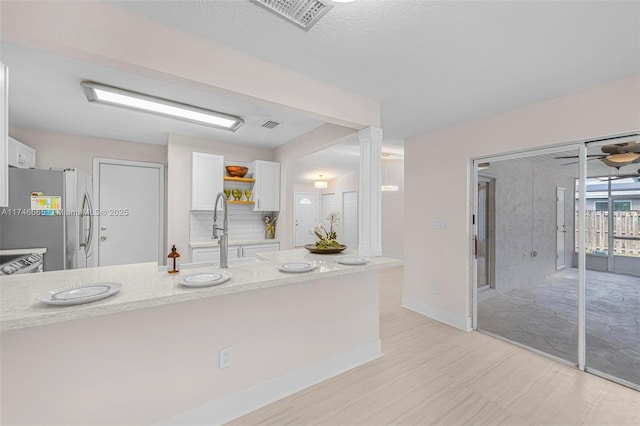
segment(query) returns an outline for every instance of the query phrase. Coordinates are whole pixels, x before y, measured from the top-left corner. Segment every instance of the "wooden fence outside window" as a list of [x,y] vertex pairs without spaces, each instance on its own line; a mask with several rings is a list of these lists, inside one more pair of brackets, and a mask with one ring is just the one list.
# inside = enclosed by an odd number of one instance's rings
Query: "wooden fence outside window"
[[[590,210],[586,212],[586,252],[591,254],[608,255],[609,246],[608,211],[600,211]],[[634,210],[632,211],[615,211],[613,228],[615,237],[636,238],[640,238],[640,211]],[[614,239],[614,255],[640,257],[640,240],[626,240]],[[576,226],[576,252],[577,250],[578,233]],[[576,211],[576,225],[578,222],[579,215]]]

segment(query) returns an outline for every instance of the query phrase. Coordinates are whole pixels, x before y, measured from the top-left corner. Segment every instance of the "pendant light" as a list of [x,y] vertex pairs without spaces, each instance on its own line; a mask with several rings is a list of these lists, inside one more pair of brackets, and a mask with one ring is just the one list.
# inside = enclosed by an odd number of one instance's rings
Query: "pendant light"
[[314,187],[318,189],[324,189],[328,187],[328,182],[323,180],[322,179],[323,175],[321,173],[318,178],[321,179],[314,182]]
[[[384,179],[384,183],[381,187],[381,191],[387,192],[392,191],[397,191],[399,190],[398,186],[394,185],[389,185],[388,182],[387,177],[387,173],[385,169],[385,163],[383,158],[382,165],[381,163]],[[381,156],[386,157],[390,155],[388,154],[383,153]]]

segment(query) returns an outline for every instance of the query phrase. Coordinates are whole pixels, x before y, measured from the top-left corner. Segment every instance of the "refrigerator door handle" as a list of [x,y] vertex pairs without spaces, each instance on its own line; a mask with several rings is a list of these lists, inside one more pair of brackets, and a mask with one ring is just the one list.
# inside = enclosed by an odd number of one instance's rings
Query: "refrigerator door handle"
[[92,244],[93,232],[93,224],[94,218],[92,214],[92,209],[91,200],[88,194],[84,194],[87,201],[88,207],[89,229],[86,246],[87,248],[87,253],[90,249]]
[[[80,222],[82,241],[80,244],[81,247],[85,247],[85,251],[89,252],[91,245],[92,241],[93,229],[93,223],[92,208],[89,196],[85,193],[83,201],[82,212],[82,219]],[[84,221],[85,217],[88,217],[89,225],[88,229],[88,233],[85,234]]]

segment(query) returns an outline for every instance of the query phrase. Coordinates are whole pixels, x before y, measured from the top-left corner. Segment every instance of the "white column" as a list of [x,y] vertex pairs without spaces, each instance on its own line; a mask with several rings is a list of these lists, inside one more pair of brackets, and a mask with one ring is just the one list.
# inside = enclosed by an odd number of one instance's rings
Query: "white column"
[[372,257],[382,255],[381,233],[381,166],[382,128],[369,127],[359,131],[360,153],[359,193],[358,202],[358,238],[359,242],[358,251],[360,255]]

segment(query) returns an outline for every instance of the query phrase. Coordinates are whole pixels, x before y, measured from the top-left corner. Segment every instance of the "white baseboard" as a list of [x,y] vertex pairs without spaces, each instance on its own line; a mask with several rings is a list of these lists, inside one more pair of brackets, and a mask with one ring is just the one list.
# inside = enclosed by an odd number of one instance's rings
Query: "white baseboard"
[[472,331],[471,323],[471,319],[463,316],[454,315],[448,312],[425,304],[403,296],[401,306],[408,309],[428,317],[444,323],[464,331]]
[[338,354],[320,362],[239,392],[230,396],[194,409],[158,423],[160,425],[221,425],[306,388],[349,370],[369,362],[382,356],[380,339],[347,352]]

